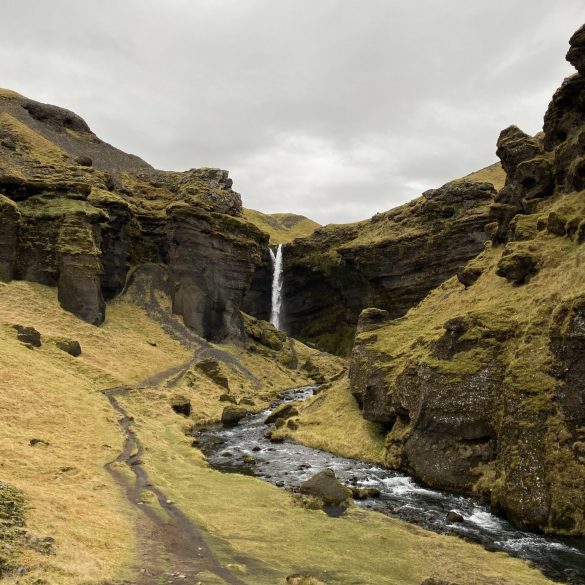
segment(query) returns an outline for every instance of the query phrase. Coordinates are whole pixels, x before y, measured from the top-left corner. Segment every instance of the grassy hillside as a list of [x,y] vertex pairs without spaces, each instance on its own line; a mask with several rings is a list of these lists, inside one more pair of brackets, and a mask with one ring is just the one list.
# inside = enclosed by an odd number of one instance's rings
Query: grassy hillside
[[[15,540],[14,562],[25,569],[24,575],[4,577],[7,584],[89,585],[131,579],[141,566],[164,565],[146,546],[151,535],[141,532],[142,509],[129,501],[104,468],[121,451],[123,438],[118,417],[100,389],[134,383],[189,360],[198,348],[182,345],[167,334],[171,323],[153,319],[128,296],[110,304],[106,322],[99,329],[83,322],[58,307],[55,289],[22,281],[0,286],[0,351],[3,357],[0,384],[0,411],[5,424],[0,427],[0,479],[23,491],[26,504],[26,530],[39,537],[50,536],[55,539],[51,555]],[[133,386],[127,396],[118,399],[134,421],[133,425],[145,450],[142,463],[152,479],[195,524],[204,530],[205,540],[222,565],[246,583],[257,585],[283,583],[286,575],[300,571],[316,576],[324,583],[361,583],[418,585],[425,577],[434,576],[465,583],[542,584],[549,582],[522,562],[500,554],[491,553],[455,538],[437,535],[377,514],[354,510],[344,519],[331,519],[322,512],[304,509],[287,493],[254,478],[222,474],[208,468],[200,452],[191,446],[192,438],[185,434],[192,424],[216,420],[222,407],[217,398],[224,389],[194,366],[168,386],[163,379]],[[260,410],[279,389],[309,382],[303,371],[291,370],[259,352],[248,354],[241,348],[204,346],[210,351],[228,352],[221,367],[235,396],[253,398]],[[297,344],[300,358],[314,361],[328,377],[339,371],[342,363]],[[42,346],[31,350],[16,339],[15,324],[35,327],[42,335]],[[193,411],[191,421],[172,412],[170,402],[178,393],[191,399]],[[63,352],[55,343],[65,337],[81,343],[82,354],[77,358]],[[208,585],[222,582],[206,571],[198,579]],[[350,413],[358,437],[363,425]],[[157,507],[143,495],[144,505]],[[382,542],[386,553],[376,554]]]
[[261,212],[249,209],[244,209],[243,214],[245,219],[269,235],[271,244],[283,244],[288,243],[297,238],[307,236],[314,232],[319,226],[319,224],[303,216],[290,213],[265,214]]

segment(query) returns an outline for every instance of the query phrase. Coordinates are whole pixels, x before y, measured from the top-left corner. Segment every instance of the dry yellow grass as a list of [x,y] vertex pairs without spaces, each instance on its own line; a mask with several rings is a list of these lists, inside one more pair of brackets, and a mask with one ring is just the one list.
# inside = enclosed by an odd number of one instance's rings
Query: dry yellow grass
[[285,244],[290,242],[296,238],[307,236],[314,232],[316,228],[320,227],[319,224],[308,218],[290,213],[270,214],[265,214],[261,212],[249,209],[244,209],[244,218],[269,235],[271,244]]
[[303,573],[329,584],[416,585],[431,575],[463,584],[486,585],[490,583],[543,585],[551,582],[522,562],[501,553],[491,553],[454,537],[441,536],[380,514],[353,509],[347,517],[333,520],[320,511],[308,510],[296,505],[288,493],[257,479],[235,474],[223,474],[208,468],[201,453],[190,446],[190,439],[184,435],[185,420],[169,411],[166,394],[158,389],[144,389],[123,399],[124,406],[135,419],[138,436],[147,449],[143,460],[150,476],[174,502],[206,531],[208,541],[224,565],[230,566],[244,582],[254,585],[283,584],[285,575]]
[[[0,286],[0,459],[0,480],[8,482],[23,490],[28,504],[27,519],[28,529],[35,535],[56,537],[56,556],[44,556],[28,550],[21,562],[30,570],[26,576],[17,578],[21,585],[32,583],[40,577],[56,585],[100,582],[105,579],[127,577],[135,555],[133,528],[133,512],[102,466],[117,455],[122,445],[122,436],[115,415],[100,390],[105,387],[135,381],[185,360],[190,354],[172,340],[138,308],[124,303],[113,303],[103,328],[96,328],[81,321],[58,307],[55,289],[29,283],[15,282]],[[17,341],[15,332],[9,324],[33,326],[43,334],[42,348],[32,350]],[[83,351],[80,357],[74,358],[56,348],[50,339],[64,336],[79,340]],[[31,438],[43,439],[50,444],[30,447]],[[157,348],[152,347],[144,341],[151,338],[157,341]],[[7,578],[6,583],[17,581]]]
[[284,435],[302,444],[341,455],[345,457],[365,460],[381,464],[384,459],[384,449],[385,431],[379,426],[364,419],[349,389],[348,378],[344,377],[322,392],[299,406],[300,416],[296,421],[299,429],[293,431],[286,427],[276,431],[276,435]]

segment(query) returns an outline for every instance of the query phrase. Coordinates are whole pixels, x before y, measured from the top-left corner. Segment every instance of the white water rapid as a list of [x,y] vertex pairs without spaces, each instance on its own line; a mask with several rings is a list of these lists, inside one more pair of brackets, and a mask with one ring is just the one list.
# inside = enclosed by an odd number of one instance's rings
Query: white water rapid
[[271,248],[269,249],[273,265],[273,275],[271,297],[271,309],[270,322],[278,329],[280,329],[283,285],[283,249],[281,244],[279,244],[275,254]]

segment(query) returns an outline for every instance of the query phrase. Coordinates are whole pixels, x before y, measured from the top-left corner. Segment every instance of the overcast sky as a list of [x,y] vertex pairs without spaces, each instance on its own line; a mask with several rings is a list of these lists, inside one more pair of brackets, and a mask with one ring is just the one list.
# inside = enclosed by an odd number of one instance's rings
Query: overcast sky
[[66,107],[81,115],[101,138],[126,151],[137,154],[158,168],[180,170],[202,166],[227,168],[246,206],[266,212],[297,212],[323,223],[355,221],[414,198],[422,191],[495,162],[495,144],[499,131],[513,122],[531,134],[541,130],[543,114],[554,90],[573,69],[564,60],[570,35],[585,21],[584,0],[139,0],[0,0],[0,84],[34,99]]

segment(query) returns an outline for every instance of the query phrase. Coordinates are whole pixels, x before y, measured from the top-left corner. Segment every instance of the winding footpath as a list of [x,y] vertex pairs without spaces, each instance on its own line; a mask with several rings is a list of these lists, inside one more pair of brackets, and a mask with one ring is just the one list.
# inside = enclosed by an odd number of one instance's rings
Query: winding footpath
[[[138,385],[108,388],[102,391],[119,417],[119,423],[125,437],[123,449],[116,459],[105,465],[106,469],[123,491],[131,505],[139,509],[136,530],[139,553],[139,572],[131,585],[159,585],[163,583],[183,583],[193,585],[201,582],[200,573],[205,572],[213,573],[229,585],[245,585],[242,581],[222,565],[206,543],[199,528],[152,482],[142,464],[141,458],[144,450],[132,426],[133,420],[120,404],[118,398],[127,395],[130,390],[143,386],[152,386],[164,383],[168,384],[188,370],[194,360],[159,373]],[[164,514],[143,500],[144,491],[153,494]],[[125,473],[120,470],[120,464],[125,465],[132,471],[135,481],[130,481]]]

